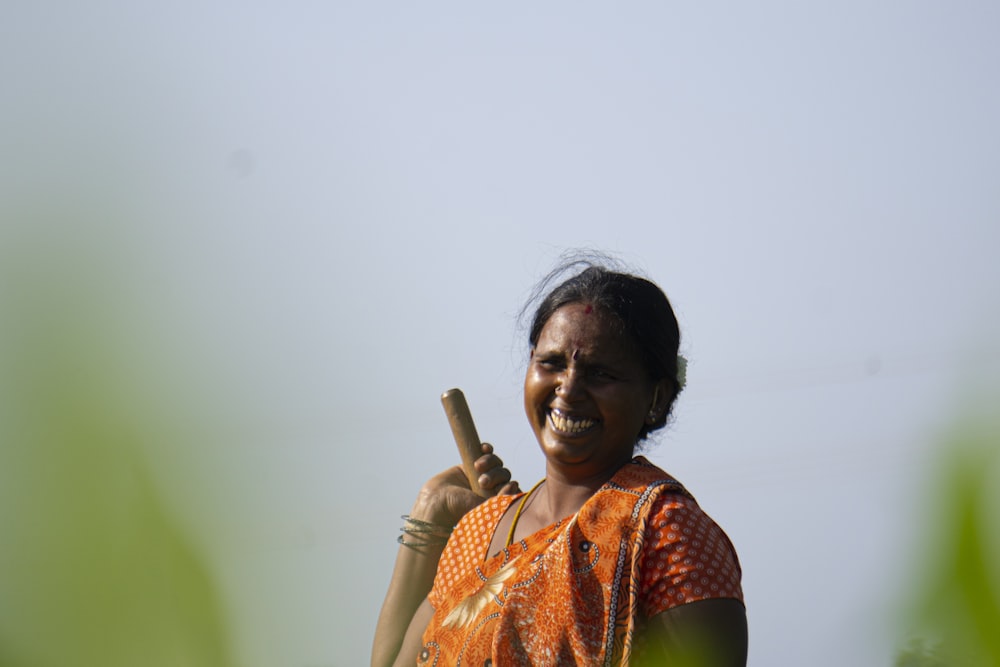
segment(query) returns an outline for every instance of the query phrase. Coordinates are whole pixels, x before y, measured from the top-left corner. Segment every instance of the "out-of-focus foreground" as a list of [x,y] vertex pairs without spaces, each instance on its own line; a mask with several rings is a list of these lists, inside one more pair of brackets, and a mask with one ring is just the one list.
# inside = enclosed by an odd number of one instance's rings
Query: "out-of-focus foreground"
[[[137,276],[117,263],[121,229],[103,219],[99,225],[84,210],[76,215],[7,209],[0,248],[0,593],[0,664],[4,667],[98,667],[175,666],[210,667],[231,665],[229,634],[216,585],[190,535],[190,526],[171,512],[151,471],[150,460],[170,457],[170,449],[197,430],[190,417],[177,413],[164,376],[150,358],[155,337],[143,343],[136,336],[137,310],[130,310],[127,285]],[[182,481],[173,491],[184,493]]]
[[940,452],[940,465],[927,480],[922,480],[920,504],[926,508],[927,523],[921,527],[922,546],[914,560],[920,565],[913,575],[906,596],[908,604],[904,626],[910,639],[897,655],[896,667],[995,667],[1000,664],[1000,489],[1000,428],[994,413],[982,419],[972,417],[957,427]]

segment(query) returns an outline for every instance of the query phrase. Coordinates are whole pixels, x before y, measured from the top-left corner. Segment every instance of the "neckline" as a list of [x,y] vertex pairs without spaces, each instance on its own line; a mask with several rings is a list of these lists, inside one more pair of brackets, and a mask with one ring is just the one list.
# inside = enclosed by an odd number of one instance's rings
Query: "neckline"
[[[527,501],[547,479],[543,478],[535,483],[525,495],[521,497],[510,526],[505,543],[504,548],[509,548],[513,543],[513,539],[518,522],[521,515],[527,505]],[[648,466],[648,461],[642,456],[636,455],[618,470],[593,493],[596,494],[609,485],[610,481],[617,475],[620,470],[630,463],[647,464]],[[556,524],[560,523],[564,519],[560,519]]]
[[509,529],[505,544],[505,548],[510,547],[513,542],[513,539],[518,522],[521,515],[526,506],[528,500],[546,479],[542,478],[521,498],[516,511],[513,517],[511,525]]

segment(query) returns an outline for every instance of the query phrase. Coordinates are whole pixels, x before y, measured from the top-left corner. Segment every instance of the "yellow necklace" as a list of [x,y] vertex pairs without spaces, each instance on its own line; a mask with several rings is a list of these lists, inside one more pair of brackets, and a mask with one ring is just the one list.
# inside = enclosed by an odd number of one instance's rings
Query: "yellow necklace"
[[513,542],[514,533],[519,519],[526,505],[526,502],[545,480],[544,478],[532,487],[527,494],[524,495],[520,501],[512,521],[508,534],[505,546],[505,548],[510,546]]

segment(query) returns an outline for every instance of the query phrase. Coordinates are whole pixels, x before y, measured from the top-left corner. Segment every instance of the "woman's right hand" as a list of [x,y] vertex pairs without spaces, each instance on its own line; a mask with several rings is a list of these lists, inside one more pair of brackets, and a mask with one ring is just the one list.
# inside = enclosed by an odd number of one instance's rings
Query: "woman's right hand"
[[[426,482],[421,489],[416,502],[410,514],[413,518],[448,527],[455,525],[464,514],[486,500],[473,492],[461,466],[455,466],[436,475]],[[492,445],[483,442],[482,455],[475,462],[475,468],[479,476],[479,484],[491,495],[520,493],[518,482],[511,480],[511,472],[503,466],[503,462],[493,451]]]
[[[409,517],[441,527],[440,534],[433,530],[428,541],[419,532],[411,544],[403,544],[399,547],[391,581],[380,613],[373,644],[371,665],[381,667],[401,663],[413,664],[412,658],[419,652],[421,635],[429,619],[427,612],[434,613],[426,599],[433,584],[438,560],[445,546],[443,538],[465,513],[486,500],[471,491],[469,483],[461,467],[455,466],[436,475],[426,482],[419,493]],[[493,495],[519,493],[520,489],[490,445],[483,443],[481,456],[474,463],[481,487]]]

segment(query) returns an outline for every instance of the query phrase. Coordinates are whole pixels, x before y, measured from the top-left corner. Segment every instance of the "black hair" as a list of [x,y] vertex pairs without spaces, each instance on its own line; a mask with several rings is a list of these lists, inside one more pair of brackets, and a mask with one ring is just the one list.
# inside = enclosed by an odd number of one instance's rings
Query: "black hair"
[[[553,314],[561,307],[572,304],[587,303],[614,316],[620,328],[620,333],[626,337],[638,355],[651,381],[656,382],[667,378],[673,394],[654,425],[644,424],[639,436],[642,441],[650,432],[664,427],[675,399],[682,388],[678,376],[678,353],[680,333],[676,317],[667,296],[656,284],[642,277],[607,267],[607,259],[602,257],[600,264],[591,258],[567,260],[539,283],[524,309],[522,315],[541,297],[540,303],[534,311],[528,337],[531,348],[536,346],[543,328]],[[572,276],[564,280],[541,298],[551,284],[566,274],[576,272]]]

